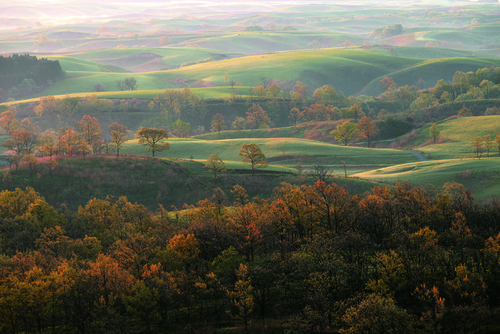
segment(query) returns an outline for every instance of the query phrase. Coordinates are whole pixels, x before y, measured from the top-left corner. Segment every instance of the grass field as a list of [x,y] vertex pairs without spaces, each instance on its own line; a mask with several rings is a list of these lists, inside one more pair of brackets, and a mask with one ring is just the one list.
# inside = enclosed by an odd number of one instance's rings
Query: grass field
[[[171,88],[225,86],[224,75],[228,73],[231,79],[244,85],[253,87],[262,83],[263,79],[292,80],[300,80],[311,89],[311,93],[318,87],[328,84],[348,96],[359,93],[376,96],[383,92],[378,82],[385,76],[391,76],[398,85],[417,85],[420,79],[424,80],[427,87],[432,87],[439,79],[450,80],[456,71],[475,71],[480,68],[500,65],[500,59],[463,57],[430,59],[442,55],[454,55],[451,51],[429,49],[426,57],[426,48],[417,48],[415,52],[418,59],[395,56],[386,53],[391,51],[377,48],[372,52],[355,49],[336,48],[300,51],[293,51],[234,58],[193,65],[171,70],[131,73],[122,68],[117,68],[88,60],[62,56],[60,60],[68,76],[51,87],[33,97],[44,95],[56,95],[80,93],[92,91],[94,84],[99,83],[105,86],[108,91],[116,90],[116,81],[132,76],[136,78],[140,90],[153,90]],[[395,52],[407,56],[411,55],[412,48],[395,48]],[[99,51],[80,54],[89,58],[99,58]],[[130,52],[135,57],[141,56],[132,50],[125,49],[122,55],[125,59]],[[465,51],[454,54],[467,55]],[[109,57],[119,56],[121,51]]]
[[[351,173],[411,162],[418,160],[414,155],[405,151],[385,149],[371,149],[352,147],[347,147],[309,140],[290,138],[273,138],[269,139],[257,138],[214,140],[199,140],[193,138],[189,139],[172,139],[168,140],[172,148],[167,151],[157,153],[159,157],[164,157],[186,159],[193,159],[203,161],[209,158],[211,154],[217,154],[225,161],[233,161],[240,162],[241,158],[238,154],[242,144],[254,143],[258,145],[267,158],[270,165],[275,165],[279,168],[294,168],[300,160],[305,169],[311,169],[315,165],[323,165],[331,168],[335,174],[343,174],[342,160],[347,163],[349,173]],[[136,139],[124,144],[123,153],[128,154],[148,154],[144,146],[138,144]]]
[[389,167],[356,174],[353,176],[365,179],[389,183],[402,182],[407,180],[412,182],[412,185],[422,187],[429,189],[439,188],[448,182],[455,182],[463,184],[467,189],[471,191],[474,197],[479,200],[485,200],[494,196],[498,196],[500,188],[500,166],[498,158],[485,158],[480,160],[474,159],[454,159],[412,163]]
[[[495,132],[498,132],[500,128],[500,116],[478,116],[476,117],[461,117],[445,120],[437,123],[438,129],[444,142],[437,144],[421,145],[431,140],[429,132],[430,124],[416,131],[418,138],[408,143],[409,146],[413,146],[425,156],[429,155],[433,159],[471,158],[475,156],[471,142],[475,136],[485,137],[483,136],[489,134],[494,141],[495,137]],[[498,149],[495,143],[494,147],[490,150],[490,155],[494,156],[498,155]],[[482,156],[485,157],[487,153],[484,151]]]

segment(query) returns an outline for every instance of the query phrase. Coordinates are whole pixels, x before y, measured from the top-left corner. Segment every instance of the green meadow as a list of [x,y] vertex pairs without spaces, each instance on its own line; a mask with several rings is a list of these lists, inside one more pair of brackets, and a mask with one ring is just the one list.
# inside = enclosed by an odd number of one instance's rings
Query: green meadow
[[440,188],[447,182],[456,182],[464,185],[465,188],[471,191],[475,199],[482,200],[490,199],[498,195],[500,188],[500,165],[497,158],[485,158],[481,159],[453,159],[432,161],[404,164],[355,174],[354,176],[363,179],[392,184],[398,182],[409,181],[415,186],[423,187],[429,190]]
[[[434,86],[439,79],[451,80],[456,71],[475,71],[480,68],[500,65],[500,59],[463,57],[467,52],[461,52],[462,57],[433,59],[446,53],[424,56],[425,50],[417,49],[417,56],[423,59],[407,58],[412,53],[404,48],[397,49],[404,57],[387,54],[387,50],[376,48],[372,52],[356,49],[335,48],[312,50],[292,51],[216,60],[168,70],[133,73],[120,67],[111,64],[121,64],[108,59],[109,65],[99,63],[96,59],[99,55],[92,52],[79,54],[85,58],[95,60],[78,59],[79,55],[71,56],[67,55],[58,57],[64,70],[68,76],[32,98],[42,95],[58,95],[91,92],[96,83],[104,85],[107,91],[116,91],[116,81],[132,76],[136,78],[140,90],[155,90],[171,88],[226,86],[224,75],[228,73],[232,81],[253,87],[262,83],[263,79],[292,80],[300,80],[312,90],[330,83],[337,91],[341,91],[347,96],[357,94],[376,95],[383,93],[378,81],[386,76],[391,76],[398,85],[416,85],[421,78],[427,87]],[[140,58],[140,53],[134,53],[134,50],[124,50],[121,59],[127,59],[129,53]],[[122,66],[129,68],[135,66],[132,62]],[[108,57],[120,56],[120,51]],[[201,59],[209,54],[202,53]],[[175,53],[177,57],[182,53]],[[204,96],[207,98],[216,96]]]
[[[293,138],[249,138],[214,140],[198,140],[194,138],[187,139],[169,139],[171,150],[156,153],[158,157],[164,157],[184,159],[207,160],[212,154],[216,154],[225,161],[240,162],[242,158],[238,155],[242,144],[256,143],[267,157],[269,165],[275,165],[279,167],[295,168],[299,160],[305,169],[310,170],[316,165],[326,166],[337,174],[344,174],[342,161],[345,161],[348,166],[349,173],[385,167],[410,162],[419,161],[414,155],[406,151],[386,149],[372,149],[340,146],[322,142]],[[138,144],[137,140],[133,140],[126,143],[122,151],[125,154],[136,154],[141,155],[150,154],[143,145]]]
[[[476,135],[482,138],[486,135],[490,135],[493,141],[496,133],[500,131],[500,116],[478,116],[476,117],[460,117],[446,120],[436,123],[440,134],[442,143],[433,144],[429,142],[431,139],[429,132],[430,124],[416,131],[417,138],[407,144],[413,147],[425,156],[429,156],[434,159],[474,158],[475,154],[471,142]],[[498,149],[495,143],[489,154],[490,156],[498,156]],[[482,157],[486,157],[488,153],[483,149]]]

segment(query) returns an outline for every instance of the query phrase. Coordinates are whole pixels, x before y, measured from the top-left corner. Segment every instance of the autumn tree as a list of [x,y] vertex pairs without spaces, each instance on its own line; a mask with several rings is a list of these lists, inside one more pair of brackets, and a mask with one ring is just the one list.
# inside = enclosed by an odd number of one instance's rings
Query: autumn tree
[[55,134],[54,130],[50,129],[46,131],[45,131],[39,139],[39,143],[37,147],[37,149],[42,155],[43,156],[47,156],[51,157],[55,154],[56,150]]
[[483,141],[481,137],[479,136],[475,136],[473,140],[471,141],[471,145],[473,148],[476,155],[479,159],[482,152],[483,146]]
[[294,126],[296,126],[297,122],[303,118],[304,114],[303,110],[302,112],[297,108],[295,107],[290,110],[289,116],[288,118],[292,121]]
[[236,272],[237,278],[238,279],[234,286],[234,290],[230,292],[231,299],[232,299],[235,307],[235,311],[237,311],[233,313],[233,316],[243,322],[245,327],[245,333],[248,333],[249,316],[253,310],[254,300],[253,301],[252,291],[251,280],[248,274],[248,267],[241,263],[239,268]]
[[499,157],[500,155],[500,134],[497,134],[495,140],[495,142],[499,151]]
[[224,124],[225,122],[223,117],[222,114],[218,113],[215,116],[214,114],[211,124],[211,131],[214,132],[218,132],[220,136],[220,133],[223,129],[224,131]]
[[484,141],[483,139],[485,149],[486,149],[488,155],[489,157],[489,152],[492,148],[494,144],[494,143],[491,138],[491,135],[489,134],[485,135],[484,136]]
[[313,99],[316,103],[328,105],[329,104],[334,104],[339,102],[342,100],[343,96],[339,96],[333,86],[329,85],[325,85],[321,87],[316,89],[313,94]]
[[356,103],[352,105],[349,110],[352,116],[355,120],[358,120],[359,117],[364,116],[364,113],[361,106],[358,104]]
[[395,83],[391,77],[384,77],[381,81],[380,79],[380,83],[384,90],[393,90],[396,88],[396,84]]
[[126,134],[127,134],[127,127],[124,125],[114,122],[108,126],[108,131],[110,135],[110,140],[114,147],[116,151],[118,158],[119,156],[119,152],[123,144],[123,143],[129,139]]
[[250,128],[254,129],[263,128],[268,128],[268,123],[270,123],[270,119],[267,114],[265,110],[263,110],[261,106],[257,104],[252,104],[247,113],[247,124]]
[[0,114],[0,127],[4,129],[7,134],[10,130],[16,129],[19,124],[19,123],[15,117],[15,113],[10,110],[7,110]]
[[208,169],[209,173],[211,173],[214,175],[214,179],[215,179],[221,174],[226,172],[227,170],[226,166],[223,160],[216,154],[212,154],[207,160],[207,164],[204,167]]
[[267,160],[265,156],[261,151],[257,144],[253,143],[249,144],[243,144],[240,149],[239,156],[243,157],[242,161],[251,165],[252,175],[254,175],[254,171],[258,168],[267,166]]
[[83,137],[87,144],[91,147],[94,154],[98,153],[103,141],[101,138],[102,134],[102,130],[100,124],[95,117],[90,117],[92,116],[85,115],[82,120],[76,123],[76,129]]
[[7,140],[1,145],[11,150],[15,150],[16,154],[21,156],[25,154],[31,154],[33,150],[38,143],[38,135],[29,131],[24,130],[18,131],[20,130],[10,130],[9,134],[12,138]]
[[152,156],[154,157],[156,151],[163,152],[161,151],[167,150],[171,148],[168,142],[160,142],[164,139],[168,139],[168,136],[165,130],[161,129],[152,128],[148,128],[142,127],[136,134],[136,138],[139,139],[139,143],[147,146],[147,150],[152,152]]
[[337,129],[330,132],[330,135],[334,136],[335,140],[338,142],[342,143],[346,146],[358,136],[358,130],[355,124],[349,121],[347,121],[337,126]]
[[367,147],[371,147],[371,144],[374,137],[378,132],[378,130],[376,126],[373,121],[369,118],[365,116],[357,123],[356,127],[360,138],[363,138],[367,143]]
[[434,122],[431,126],[429,131],[431,136],[433,140],[434,145],[435,144],[437,140],[438,140],[440,136],[440,132],[437,127],[437,124],[435,123]]

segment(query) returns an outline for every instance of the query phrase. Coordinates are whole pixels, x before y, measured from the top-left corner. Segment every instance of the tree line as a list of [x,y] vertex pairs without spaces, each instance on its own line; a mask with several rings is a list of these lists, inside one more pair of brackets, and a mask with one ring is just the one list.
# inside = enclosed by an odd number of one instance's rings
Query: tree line
[[64,74],[58,60],[49,60],[45,58],[38,59],[36,56],[14,54],[11,56],[0,56],[0,91],[1,89],[0,99],[7,99],[7,97],[20,98],[39,91],[62,78]]
[[499,309],[500,237],[498,202],[479,204],[461,184],[448,183],[433,195],[408,183],[399,183],[394,187],[376,187],[369,193],[354,196],[335,184],[318,181],[312,186],[281,185],[271,198],[249,198],[244,188],[236,184],[229,195],[216,188],[212,196],[182,210],[167,211],[161,206],[153,212],[124,198],[93,199],[73,213],[63,206],[57,209],[51,207],[32,188],[0,191],[0,233],[1,237],[0,286],[0,329],[6,333],[47,332],[110,333],[170,333],[192,331],[215,332],[219,327],[236,326],[251,332],[294,333],[471,333],[495,331]]

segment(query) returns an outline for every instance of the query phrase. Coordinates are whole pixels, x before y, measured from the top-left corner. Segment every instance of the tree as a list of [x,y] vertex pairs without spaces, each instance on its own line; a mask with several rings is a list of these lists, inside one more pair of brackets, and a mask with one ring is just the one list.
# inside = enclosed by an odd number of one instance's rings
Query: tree
[[101,126],[95,117],[91,117],[87,115],[84,115],[82,120],[76,123],[76,128],[78,132],[82,134],[83,138],[92,149],[94,154],[98,152],[103,140],[101,139],[102,131]]
[[355,124],[349,121],[347,121],[337,126],[337,129],[330,132],[330,135],[334,136],[335,140],[342,143],[346,146],[357,137],[358,133],[358,130]]
[[128,128],[124,125],[120,124],[116,122],[114,122],[108,126],[108,130],[110,134],[110,140],[113,144],[117,153],[118,158],[119,156],[119,151],[122,146],[123,143],[129,139],[126,135]]
[[291,109],[289,114],[289,118],[293,123],[295,127],[297,123],[300,119],[302,119],[304,115],[304,111],[301,112],[298,108],[295,107]]
[[156,151],[163,152],[161,151],[167,150],[171,148],[168,142],[161,143],[161,140],[169,138],[165,130],[161,129],[151,128],[146,128],[142,127],[136,134],[136,138],[139,139],[139,143],[147,146],[147,150],[152,152],[152,156],[154,157]]
[[440,136],[440,132],[437,127],[437,124],[435,123],[433,123],[430,128],[430,134],[433,140],[434,145],[435,144],[437,140],[438,140]]
[[261,151],[259,147],[254,143],[249,144],[243,144],[240,149],[239,156],[243,157],[242,161],[246,163],[251,163],[252,175],[254,175],[254,171],[258,168],[267,166],[267,160],[265,156]]
[[471,145],[473,148],[476,155],[476,157],[480,158],[480,154],[482,153],[483,145],[483,141],[481,137],[479,136],[475,136],[473,140],[471,141]]
[[492,143],[494,143],[491,139],[491,135],[489,134],[485,135],[484,136],[484,144],[485,148],[487,151],[488,156],[489,156],[489,152],[492,148],[494,144]]
[[207,160],[207,164],[204,167],[208,169],[209,173],[211,173],[214,175],[214,179],[216,179],[218,175],[226,172],[227,170],[226,166],[223,160],[216,154],[212,154]]
[[236,130],[243,130],[246,128],[247,122],[245,118],[241,117],[236,117],[236,118],[232,124],[233,128]]
[[234,316],[243,322],[245,327],[245,333],[248,333],[248,318],[252,310],[254,303],[252,295],[252,291],[251,280],[248,274],[248,267],[241,263],[239,268],[236,272],[237,278],[238,279],[235,284],[234,289],[230,294],[237,312]]
[[19,124],[19,123],[15,117],[14,111],[8,110],[0,114],[0,127],[4,129],[7,134],[10,130],[16,129]]
[[42,152],[42,156],[47,156],[51,157],[55,154],[56,144],[54,140],[55,133],[51,128],[43,133],[39,140],[39,146],[38,144],[37,149],[41,154]]
[[359,137],[364,139],[367,143],[367,147],[371,147],[371,143],[374,137],[378,132],[378,130],[373,121],[369,118],[365,116],[361,119],[360,120],[356,126],[358,131]]
[[172,124],[174,131],[173,129],[173,133],[179,137],[186,138],[190,135],[189,134],[191,128],[191,124],[186,122],[184,122],[180,119],[179,119],[174,123]]
[[25,154],[31,154],[33,149],[38,143],[38,135],[29,131],[24,130],[18,131],[20,130],[10,130],[9,134],[13,139],[9,139],[2,144],[2,146],[6,147],[11,150],[15,150],[17,155],[21,156]]
[[396,84],[395,83],[391,77],[384,77],[380,82],[381,86],[387,91],[388,90],[393,90],[396,88]]
[[105,86],[99,83],[95,84],[94,84],[93,88],[93,92],[104,92],[106,91]]
[[253,104],[249,109],[247,113],[247,124],[250,128],[254,129],[261,128],[265,128],[270,123],[270,119],[267,114],[265,110],[262,109],[260,105],[256,104]]
[[214,114],[211,124],[211,131],[214,132],[218,132],[220,136],[220,130],[221,132],[224,128],[224,124],[225,122],[223,117],[222,114],[218,113],[215,116]]
[[497,147],[499,151],[499,157],[500,155],[500,134],[497,134],[495,140],[496,145],[497,143]]
[[356,120],[358,120],[359,117],[364,116],[364,113],[361,106],[359,104],[355,103],[355,104],[351,106],[349,110],[352,116]]
[[160,45],[165,45],[169,43],[170,41],[171,43],[171,39],[167,36],[163,36],[159,38],[159,41]]
[[137,81],[134,77],[128,77],[123,80],[120,80],[116,81],[117,86],[118,90],[122,91],[137,90],[138,86]]

